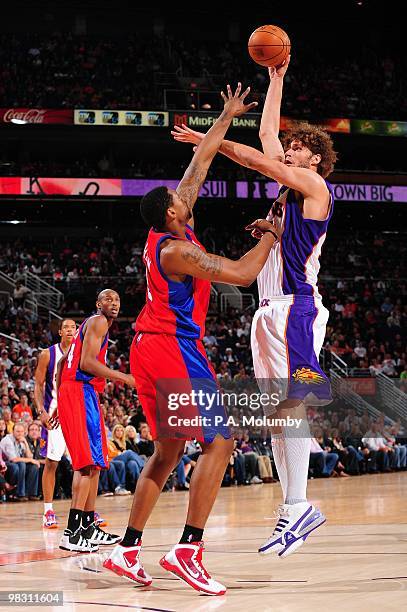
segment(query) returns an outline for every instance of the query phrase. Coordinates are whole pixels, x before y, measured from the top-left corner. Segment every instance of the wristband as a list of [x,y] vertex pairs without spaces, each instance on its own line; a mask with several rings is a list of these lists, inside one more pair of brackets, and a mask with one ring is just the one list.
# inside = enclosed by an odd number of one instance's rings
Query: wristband
[[269,233],[273,233],[271,234],[275,237],[276,241],[278,241],[278,237],[276,233],[272,230],[268,229],[267,230],[263,230],[263,234],[268,232]]

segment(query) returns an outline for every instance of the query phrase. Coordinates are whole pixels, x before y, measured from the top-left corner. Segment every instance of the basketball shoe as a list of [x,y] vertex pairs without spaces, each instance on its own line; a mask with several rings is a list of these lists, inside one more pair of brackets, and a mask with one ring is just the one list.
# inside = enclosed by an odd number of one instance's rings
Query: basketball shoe
[[95,521],[95,523],[102,527],[106,526],[108,524],[106,520],[107,519],[102,518],[100,514],[95,511],[94,515]]
[[122,537],[121,536],[108,533],[101,529],[99,525],[95,523],[90,524],[86,529],[82,527],[82,534],[84,538],[88,539],[91,544],[102,545],[109,545],[116,544],[121,541]]
[[49,510],[44,514],[43,515],[43,527],[46,529],[57,529],[58,527],[58,521],[55,513],[53,510]]
[[295,552],[304,542],[311,532],[315,530],[326,521],[326,518],[320,510],[307,502],[302,502],[292,505],[284,504],[279,506],[278,511],[278,521],[275,527],[273,534],[257,551],[261,554],[269,554],[273,552],[278,553],[278,556],[283,558]]
[[126,547],[119,545],[115,547],[108,558],[104,561],[103,566],[118,575],[148,587],[152,582],[152,578],[145,571],[140,559],[140,552],[142,543],[141,539],[136,546],[132,546]]
[[65,529],[59,544],[59,548],[73,552],[84,552],[88,553],[95,552],[99,549],[98,545],[91,542],[88,538],[84,537],[84,531],[81,527],[74,532],[70,531],[72,530]]
[[212,579],[204,567],[202,563],[203,542],[196,542],[194,543],[181,543],[174,546],[159,562],[162,567],[184,581],[193,588],[198,591],[210,595],[223,595],[226,591],[226,587],[220,583]]

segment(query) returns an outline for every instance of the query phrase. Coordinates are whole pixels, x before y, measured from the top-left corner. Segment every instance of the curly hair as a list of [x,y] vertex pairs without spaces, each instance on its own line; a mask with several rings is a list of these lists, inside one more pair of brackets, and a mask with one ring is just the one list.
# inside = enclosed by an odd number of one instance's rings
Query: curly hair
[[335,163],[337,159],[337,154],[333,148],[333,142],[329,134],[317,125],[312,125],[306,122],[300,122],[292,128],[286,131],[282,139],[284,150],[287,150],[293,140],[301,141],[303,145],[310,149],[312,153],[321,155],[321,162],[318,164],[317,171],[324,179],[333,171]]

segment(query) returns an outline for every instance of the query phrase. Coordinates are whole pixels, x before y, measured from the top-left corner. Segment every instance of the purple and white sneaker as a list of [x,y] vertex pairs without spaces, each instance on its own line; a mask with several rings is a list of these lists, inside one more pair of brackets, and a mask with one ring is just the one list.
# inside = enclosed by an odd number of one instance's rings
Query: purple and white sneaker
[[258,553],[263,554],[278,553],[279,557],[283,558],[295,552],[304,542],[311,532],[316,529],[326,521],[326,518],[320,510],[307,502],[301,502],[293,505],[284,504],[279,506],[278,511],[278,521],[276,525],[272,536],[259,548]]

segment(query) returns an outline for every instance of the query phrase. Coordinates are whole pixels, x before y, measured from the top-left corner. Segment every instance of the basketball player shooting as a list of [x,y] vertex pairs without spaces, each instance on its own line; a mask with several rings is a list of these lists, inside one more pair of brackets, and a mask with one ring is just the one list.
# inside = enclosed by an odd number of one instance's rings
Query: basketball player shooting
[[224,95],[224,110],[200,144],[176,191],[161,186],[145,194],[141,202],[141,215],[150,228],[143,256],[146,267],[147,289],[146,304],[136,322],[136,332],[130,355],[131,371],[135,378],[138,394],[155,442],[155,450],[142,472],[137,484],[128,526],[123,540],[104,563],[104,567],[137,583],[149,585],[153,580],[145,571],[140,558],[143,530],[169,475],[183,455],[185,440],[195,437],[202,442],[203,451],[191,477],[186,523],[180,541],[160,561],[161,566],[201,593],[221,596],[227,588],[210,577],[202,563],[203,533],[233,449],[233,443],[222,403],[217,399],[210,408],[202,399],[189,408],[189,417],[204,415],[208,419],[197,429],[187,428],[184,432],[162,428],[163,421],[169,417],[168,406],[160,404],[160,382],[171,380],[175,391],[180,387],[197,390],[197,385],[211,391],[214,400],[218,390],[215,373],[206,356],[202,341],[209,302],[211,281],[248,286],[256,279],[278,237],[273,224],[265,219],[253,223],[262,233],[259,243],[239,260],[235,261],[207,253],[193,232],[193,208],[210,165],[233,118],[244,113],[255,105],[244,102],[249,90],[240,95],[240,83],[234,95],[228,85],[228,96]]
[[[273,534],[259,549],[260,554],[276,553],[281,557],[287,556],[299,548],[310,534],[326,520],[322,512],[309,503],[306,496],[310,446],[310,435],[305,408],[306,403],[322,405],[331,402],[329,382],[318,361],[329,314],[322,302],[317,285],[321,249],[333,211],[333,190],[325,178],[332,172],[336,158],[331,137],[319,127],[304,123],[285,134],[282,144],[279,139],[280,111],[284,77],[289,63],[288,59],[282,67],[269,69],[270,81],[261,121],[260,134],[264,153],[246,145],[224,140],[218,151],[240,164],[273,179],[279,183],[279,194],[267,217],[279,227],[281,238],[272,248],[265,264],[258,277],[259,308],[253,317],[251,343],[255,374],[262,391],[268,391],[273,382],[286,381],[287,394],[277,409],[276,417],[293,416],[302,419],[301,430],[291,431],[285,427],[272,429],[273,454],[283,493],[283,503],[279,508],[279,518]],[[199,144],[205,135],[184,126],[175,128],[172,133],[175,140]],[[261,237],[260,229],[248,226],[254,237]]]

